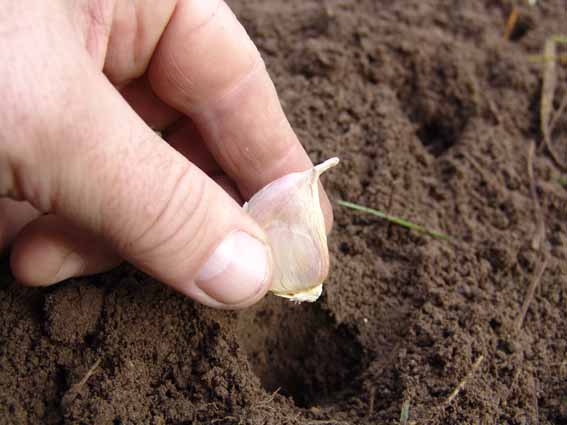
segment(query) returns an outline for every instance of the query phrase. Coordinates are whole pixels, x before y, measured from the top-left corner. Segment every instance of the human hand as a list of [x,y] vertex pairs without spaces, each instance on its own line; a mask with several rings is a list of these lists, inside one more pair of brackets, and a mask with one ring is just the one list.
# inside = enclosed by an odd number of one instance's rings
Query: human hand
[[[70,277],[106,271],[124,259],[194,300],[217,308],[242,308],[257,302],[270,287],[271,264],[265,233],[238,205],[276,177],[313,166],[283,113],[274,87],[255,46],[223,0],[94,0],[20,1],[2,0],[0,20],[0,95],[3,107],[0,116],[0,251],[12,242],[11,269],[18,280],[29,285],[49,285]],[[329,229],[332,221],[331,207],[323,194],[323,208]],[[163,130],[164,141],[152,129]]]

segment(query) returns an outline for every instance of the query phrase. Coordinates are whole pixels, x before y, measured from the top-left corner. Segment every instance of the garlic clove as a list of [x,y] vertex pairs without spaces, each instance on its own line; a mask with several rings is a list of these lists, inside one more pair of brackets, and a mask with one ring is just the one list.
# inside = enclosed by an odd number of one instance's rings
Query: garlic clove
[[273,257],[274,267],[271,291],[276,295],[300,302],[315,302],[322,293],[322,285],[329,271],[329,257],[324,219],[319,200],[318,180],[322,173],[338,164],[339,158],[332,158],[306,171],[288,174],[267,185],[252,197],[243,207],[259,224],[267,234]]

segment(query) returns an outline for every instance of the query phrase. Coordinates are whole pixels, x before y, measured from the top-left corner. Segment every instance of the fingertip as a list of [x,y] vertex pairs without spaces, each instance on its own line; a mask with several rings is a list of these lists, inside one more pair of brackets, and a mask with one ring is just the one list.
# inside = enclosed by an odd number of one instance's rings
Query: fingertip
[[98,240],[69,225],[55,216],[48,215],[39,218],[29,224],[23,229],[14,242],[10,258],[11,269],[17,281],[24,285],[31,286],[48,286],[73,277],[97,273],[109,270],[119,264],[120,260],[114,253],[110,251]]
[[[71,253],[63,248],[52,239],[47,236],[45,232],[38,231],[39,228],[38,223],[32,222],[22,230],[14,242],[10,257],[10,266],[13,274],[18,282],[27,286],[47,286],[57,282],[61,272],[68,273],[79,267],[76,263],[76,258],[70,255]],[[71,257],[64,268],[64,264],[67,256]]]

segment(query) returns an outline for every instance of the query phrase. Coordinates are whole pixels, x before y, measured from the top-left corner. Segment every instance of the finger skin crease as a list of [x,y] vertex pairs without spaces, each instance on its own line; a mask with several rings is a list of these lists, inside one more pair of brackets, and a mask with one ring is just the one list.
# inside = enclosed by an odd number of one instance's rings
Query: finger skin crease
[[85,13],[87,17],[87,25],[85,39],[85,45],[87,50],[99,68],[103,66],[111,30],[114,11],[117,0],[88,0]]
[[[187,167],[180,174],[170,191],[166,201],[160,211],[140,235],[130,240],[124,250],[130,252],[129,256],[138,259],[149,258],[151,254],[160,250],[175,237],[188,222],[193,222],[197,212],[199,205],[206,201],[203,197],[205,196],[204,184],[190,184],[202,180],[193,176],[196,167],[188,162]],[[174,228],[170,226],[174,223],[163,223],[168,215],[176,221]],[[190,210],[186,209],[189,204],[195,206]],[[168,230],[165,234],[160,235],[164,228]],[[193,198],[192,202],[187,202],[188,198]],[[157,240],[152,240],[156,238],[156,233],[158,236]],[[178,194],[183,194],[181,199]],[[178,210],[183,210],[180,215]],[[148,238],[152,241],[148,244]]]
[[190,107],[192,115],[207,115],[207,111],[215,111],[215,106],[227,102],[228,104],[230,98],[238,94],[241,88],[260,73],[262,72],[266,72],[265,64],[259,53],[249,69],[241,76],[238,77],[221,92],[216,96],[212,97],[206,101],[197,104],[195,103]]
[[[165,76],[167,80],[179,90],[182,91],[183,88],[192,86],[189,76],[186,76],[185,70],[181,67],[176,59],[175,52],[171,51],[166,62],[170,63],[170,69]],[[224,0],[217,0],[217,2],[211,13],[200,22],[196,23],[193,27],[187,29],[187,37],[188,39],[196,33],[211,24],[211,23],[218,14],[219,9],[224,2]],[[174,19],[180,7],[180,2],[178,2],[170,18],[170,21]],[[180,76],[185,76],[185,81],[178,81]],[[184,0],[187,2],[196,1],[194,0]]]
[[40,182],[36,173],[28,173],[27,167],[14,161],[5,168],[8,170],[8,177],[7,181],[12,183],[6,188],[0,186],[0,196],[6,196],[17,201],[27,201],[38,210],[42,212],[50,212],[53,208],[54,202],[52,194],[48,189],[51,185],[45,177]]
[[[213,108],[215,104],[222,103],[225,98],[230,98],[231,94],[238,91],[241,86],[261,72],[266,72],[265,64],[259,52],[249,39],[249,41],[252,45],[254,56],[249,65],[242,75],[235,75],[219,93],[202,101],[196,101],[191,98],[195,84],[193,78],[181,64],[175,50],[167,50],[166,57],[161,60],[162,64],[167,62],[168,66],[160,67],[160,71],[164,73],[162,79],[166,81],[173,87],[172,91],[183,97],[182,103],[184,112],[190,115],[202,113]],[[195,33],[202,30],[213,22],[215,17],[219,16],[220,7],[226,4],[223,0],[219,0],[210,15],[201,22],[188,30],[186,36],[188,40],[195,35]],[[150,77],[150,84],[157,95],[162,99],[160,87],[156,87],[154,79]],[[169,103],[167,98],[163,98],[163,102]],[[180,106],[172,104],[173,107]],[[229,12],[230,7],[226,6]]]
[[[205,27],[206,26],[216,17],[221,6],[224,2],[224,0],[217,0],[216,4],[215,5],[210,14],[206,17],[200,22],[196,23],[193,27],[188,29],[188,32],[191,33],[195,32]],[[180,0],[182,1],[189,2],[189,3],[196,0]]]

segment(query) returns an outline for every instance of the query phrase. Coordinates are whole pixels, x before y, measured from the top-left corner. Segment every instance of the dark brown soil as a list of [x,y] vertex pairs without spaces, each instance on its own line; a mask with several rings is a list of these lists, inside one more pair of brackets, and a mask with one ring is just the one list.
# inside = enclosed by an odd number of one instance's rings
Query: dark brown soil
[[[532,140],[541,145],[538,116],[542,65],[529,56],[540,54],[546,36],[567,31],[567,4],[561,0],[539,1],[537,7],[520,6],[520,20],[509,41],[502,36],[512,2],[411,0],[403,1],[345,0],[230,1],[263,52],[292,123],[315,161],[338,155],[342,165],[324,177],[330,196],[376,207],[450,234],[456,242],[433,239],[337,206],[335,230],[331,238],[332,270],[322,299],[314,305],[294,305],[271,296],[255,308],[238,314],[215,311],[196,305],[127,267],[106,275],[68,282],[50,289],[25,289],[14,283],[5,270],[0,280],[0,423],[27,424],[399,424],[403,404],[410,409],[407,424],[567,424],[567,194],[558,181],[560,171],[541,148],[534,157],[536,188],[547,226],[541,251],[548,254],[547,266],[520,327],[521,309],[544,255],[531,248],[537,226],[528,172],[528,149]],[[557,149],[567,144],[567,120],[562,120],[552,136]],[[71,389],[99,359],[100,363],[82,387]],[[567,74],[561,70],[557,97],[565,93]]]

